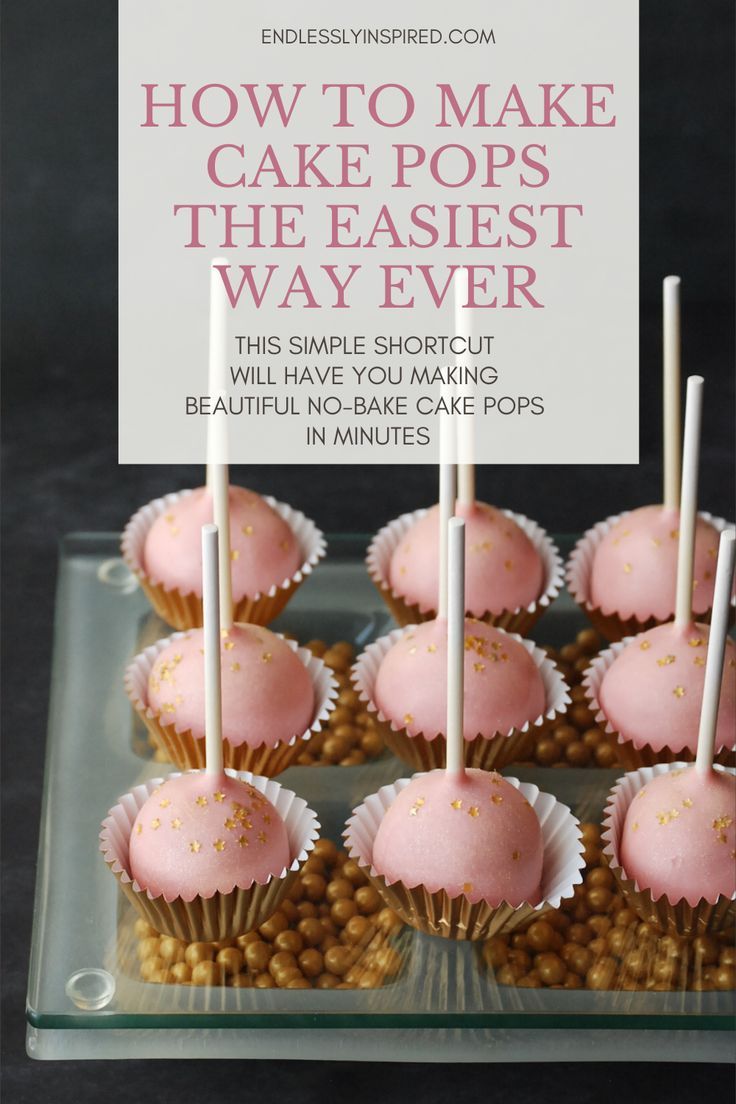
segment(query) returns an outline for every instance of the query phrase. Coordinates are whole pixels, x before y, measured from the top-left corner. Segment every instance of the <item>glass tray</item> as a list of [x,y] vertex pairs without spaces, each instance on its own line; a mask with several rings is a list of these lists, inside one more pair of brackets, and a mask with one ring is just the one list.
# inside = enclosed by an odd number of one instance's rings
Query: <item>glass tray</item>
[[[399,938],[404,967],[393,983],[376,990],[261,990],[148,984],[136,977],[119,955],[118,927],[131,911],[97,851],[99,824],[120,793],[169,769],[151,761],[121,683],[125,663],[142,645],[170,632],[151,612],[145,597],[118,557],[116,534],[72,534],[62,541],[55,619],[53,673],[27,1007],[27,1053],[40,1059],[152,1057],[308,1058],[398,1061],[682,1060],[729,1061],[732,1055],[735,997],[729,992],[603,992],[524,989],[500,986],[479,969],[476,947],[425,936],[406,927]],[[367,537],[330,537],[328,558],[298,592],[275,626],[306,638],[349,639],[361,646],[393,625],[362,564]],[[338,842],[348,813],[367,794],[410,770],[389,754],[361,767],[291,768],[278,778],[316,808],[325,835]],[[599,819],[604,799],[618,771],[514,768],[509,772],[553,792],[585,819]],[[585,622],[571,600],[564,594],[536,626],[535,639],[555,645],[569,641]],[[572,541],[558,539],[564,553]]]

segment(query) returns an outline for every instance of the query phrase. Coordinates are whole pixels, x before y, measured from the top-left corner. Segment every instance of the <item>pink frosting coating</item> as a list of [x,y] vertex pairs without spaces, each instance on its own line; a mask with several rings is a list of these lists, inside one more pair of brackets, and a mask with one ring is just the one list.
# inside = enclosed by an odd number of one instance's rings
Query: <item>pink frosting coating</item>
[[[658,504],[639,508],[627,514],[609,530],[596,550],[593,560],[590,583],[590,601],[606,615],[616,612],[623,620],[633,616],[642,621],[652,617],[664,622],[674,616],[679,532],[679,510],[668,510]],[[692,605],[695,614],[702,614],[711,608],[719,537],[718,532],[709,522],[697,518],[693,577],[694,581]]]
[[209,898],[218,892],[229,893],[236,887],[247,890],[253,883],[265,884],[271,876],[278,877],[291,863],[287,833],[283,820],[272,804],[251,785],[227,775],[193,771],[165,781],[148,799],[140,810],[133,825],[129,848],[130,872],[141,888],[170,901],[178,897],[188,902],[199,896]]
[[[637,748],[647,744],[658,752],[665,748],[677,753],[687,749],[695,755],[702,701],[709,626],[695,623],[679,627],[671,622],[638,635],[615,659],[602,680],[598,695],[599,703],[611,726]],[[716,750],[736,745],[736,646],[731,639],[727,641],[716,737]]]
[[[255,493],[240,487],[229,486],[233,601],[237,602],[245,596],[253,597],[283,583],[298,571],[301,564],[301,555],[295,536],[287,524],[264,499]],[[206,488],[199,488],[172,505],[154,521],[146,537],[143,556],[145,573],[169,590],[177,589],[184,594],[202,595],[201,527],[213,521],[212,497]]]
[[[472,616],[481,617],[489,612],[494,615],[527,607],[539,597],[543,589],[544,573],[542,561],[535,547],[518,524],[493,507],[477,501],[472,507],[457,504],[456,515],[465,519],[466,531],[465,575],[466,609]],[[389,569],[389,582],[393,590],[424,612],[437,611],[439,578],[439,506],[434,506],[409,529],[393,553]]]
[[472,903],[483,899],[494,907],[505,901],[514,907],[526,902],[539,903],[543,864],[543,839],[537,815],[521,793],[496,773],[469,768],[460,776],[437,769],[417,776],[400,792],[384,816],[374,839],[372,865],[390,884],[399,881],[411,888],[421,884],[433,893],[443,888],[452,898],[464,893]]
[[[286,642],[265,628],[237,624],[221,635],[222,703],[223,738],[234,746],[272,746],[304,734],[312,722],[315,702],[314,691],[308,671]],[[173,724],[179,731],[190,730],[197,739],[205,736],[203,629],[193,629],[161,651],[152,668],[148,683],[148,703],[165,724]]]
[[[536,664],[524,647],[506,633],[477,620],[465,621],[464,686],[464,738],[470,741],[480,734],[489,738],[498,732],[506,733],[538,718],[545,710],[545,687]],[[387,718],[413,736],[421,734],[429,740],[446,731],[447,693],[447,621],[436,619],[413,627],[402,635],[385,656],[378,671],[373,695],[375,703]]]
[[676,769],[656,777],[638,792],[628,809],[621,837],[619,855],[622,869],[640,888],[650,890],[654,901],[665,895],[672,905],[684,898],[691,906],[703,899],[712,904],[720,896],[732,897],[736,891],[736,780],[733,775],[713,770],[702,776],[692,767],[685,769]]

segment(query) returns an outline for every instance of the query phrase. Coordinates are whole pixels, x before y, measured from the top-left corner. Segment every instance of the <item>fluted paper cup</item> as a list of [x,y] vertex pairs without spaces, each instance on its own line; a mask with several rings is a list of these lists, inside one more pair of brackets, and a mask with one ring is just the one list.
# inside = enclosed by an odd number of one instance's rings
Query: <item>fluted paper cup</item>
[[494,907],[483,901],[473,903],[463,894],[453,898],[444,890],[430,892],[424,885],[408,886],[400,881],[389,883],[372,865],[373,842],[385,813],[410,779],[403,778],[371,795],[354,811],[343,834],[349,857],[356,861],[384,901],[408,924],[426,933],[460,941],[485,939],[495,934],[511,931],[559,906],[562,900],[573,895],[574,886],[582,882],[584,863],[579,823],[569,808],[531,784],[506,776],[505,781],[517,788],[530,803],[540,821],[544,852],[541,902],[535,905],[524,903],[515,907],[504,902]]
[[[116,878],[123,892],[144,919],[158,932],[189,942],[213,942],[236,937],[257,927],[275,912],[313,848],[318,836],[320,826],[315,814],[304,801],[275,781],[243,772],[227,770],[228,774],[252,785],[273,804],[285,823],[291,854],[295,856],[290,865],[279,877],[270,877],[264,884],[254,883],[247,888],[235,888],[229,893],[216,893],[210,897],[199,896],[188,902],[179,897],[168,903],[162,895],[155,897],[139,886],[130,873],[129,842],[136,816],[151,794],[166,779],[158,778],[136,786],[113,806],[101,826],[100,847],[104,860]],[[177,777],[180,772],[173,772],[168,778]]]
[[[658,763],[693,762],[696,754],[687,749],[671,749],[667,747],[657,750],[648,744],[637,746],[614,728],[600,705],[599,693],[601,684],[607,672],[615,660],[634,638],[628,637],[623,640],[615,643],[595,657],[585,672],[582,683],[589,707],[595,716],[595,721],[607,736],[611,745],[615,749],[618,760],[626,771],[632,771],[644,766],[652,766]],[[734,751],[724,748],[715,755],[715,762],[725,765],[733,765]]]
[[[513,762],[523,762],[532,758],[535,745],[540,733],[566,712],[570,702],[567,684],[554,664],[543,650],[517,635],[508,633],[511,638],[522,645],[534,661],[544,684],[545,711],[519,728],[513,728],[504,733],[478,734],[471,740],[464,740],[465,766],[496,771]],[[386,655],[399,639],[417,626],[410,625],[392,632],[370,644],[358,658],[351,672],[353,684],[368,712],[375,716],[377,727],[390,750],[405,762],[419,770],[442,768],[446,765],[446,736],[441,733],[432,738],[421,734],[411,735],[403,725],[396,724],[381,711],[375,701],[375,685],[379,669]]]
[[[264,743],[253,747],[245,743],[235,744],[223,739],[223,766],[239,771],[247,771],[272,777],[291,766],[305,748],[312,734],[318,732],[326,725],[338,694],[338,685],[329,668],[306,648],[301,648],[293,641],[276,634],[290,647],[307,670],[313,687],[315,703],[312,720],[308,729],[303,733],[270,746]],[[124,682],[126,692],[133,707],[145,725],[155,744],[178,769],[184,770],[206,767],[205,737],[196,737],[189,729],[165,723],[163,716],[148,704],[148,686],[150,673],[162,651],[177,640],[185,638],[187,633],[176,633],[150,646],[132,660],[125,671]]]
[[[193,490],[184,490],[157,499],[140,508],[128,522],[122,534],[121,551],[125,563],[136,577],[157,614],[176,629],[183,630],[202,626],[202,597],[192,592],[185,593],[177,589],[167,589],[161,581],[147,573],[144,568],[144,548],[147,535],[156,519],[185,497],[191,494]],[[266,626],[280,614],[298,588],[326,552],[326,542],[323,534],[310,519],[300,512],[268,496],[263,496],[264,500],[277,513],[293,532],[299,546],[302,562],[299,570],[280,584],[274,584],[267,593],[257,593],[251,596],[245,595],[234,604],[233,618],[237,621]]]
[[[614,643],[648,630],[664,622],[654,617],[648,617],[642,620],[634,616],[622,618],[615,611],[605,612],[591,601],[590,586],[593,561],[597,550],[606,534],[631,511],[627,511],[621,514],[612,516],[594,525],[578,541],[570,555],[565,568],[565,578],[569,592],[597,630],[609,642]],[[725,519],[713,517],[710,513],[699,511],[698,516],[713,526],[720,533],[730,525]],[[711,610],[697,614],[697,621],[710,623]],[[736,599],[731,599],[733,608]]]
[[[649,890],[641,889],[636,881],[628,877],[621,864],[619,853],[619,844],[628,808],[638,792],[659,775],[673,770],[686,768],[688,764],[681,761],[641,768],[626,774],[618,780],[609,794],[604,813],[602,839],[604,843],[603,851],[628,903],[641,919],[668,933],[690,936],[724,930],[733,927],[736,917],[736,895],[730,898],[722,896],[712,903],[702,899],[695,905],[690,905],[684,898],[673,903],[664,895],[655,901]],[[733,769],[718,767],[732,774],[736,773]]]
[[[495,614],[487,611],[478,619],[508,631],[526,634],[558,595],[563,585],[563,564],[558,550],[545,531],[536,522],[504,509],[503,514],[517,524],[530,540],[541,558],[543,566],[543,587],[541,595],[527,606]],[[390,586],[389,579],[389,567],[392,555],[411,526],[428,512],[425,508],[403,515],[384,526],[374,537],[367,552],[366,563],[369,574],[396,622],[401,626],[405,626],[436,618],[436,610],[423,609],[418,605],[409,603]]]

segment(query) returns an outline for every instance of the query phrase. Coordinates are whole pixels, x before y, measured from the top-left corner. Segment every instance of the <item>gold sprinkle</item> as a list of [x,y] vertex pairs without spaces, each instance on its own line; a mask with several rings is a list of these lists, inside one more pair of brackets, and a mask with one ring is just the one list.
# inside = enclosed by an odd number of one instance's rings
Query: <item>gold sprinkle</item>
[[678,539],[680,533],[679,528],[677,528],[670,531],[669,536],[672,539]]
[[408,726],[413,723],[414,719],[413,715],[410,713],[405,713],[403,719],[403,723]]
[[480,662],[476,662],[473,666],[474,671],[479,673],[485,670],[485,664]]
[[651,646],[651,645],[650,641],[646,640],[645,640],[640,643],[640,649],[643,650],[648,650]]
[[631,563],[626,562],[628,563],[624,563],[623,568],[624,573],[629,574],[632,572],[632,567]]
[[703,576],[704,580],[710,580],[712,577],[712,572],[708,570],[705,570]]
[[238,826],[238,821],[234,818],[227,818],[224,822],[224,827],[228,830],[235,830]]
[[288,539],[289,538],[282,540],[279,545],[279,547],[283,550],[288,550],[290,546],[290,543]]
[[240,555],[240,551],[236,549],[232,549],[230,554],[231,558],[232,561],[236,561],[238,560]]
[[154,819],[151,823],[151,827],[153,830],[157,830],[160,826],[161,822],[159,818],[154,818]]
[[424,806],[425,802],[425,798],[420,796],[420,797],[416,798],[414,804],[420,807]]
[[141,835],[143,830],[143,826],[141,822],[139,822],[136,827],[136,834]]
[[693,801],[689,797],[685,797],[682,801],[682,805],[686,808],[691,808],[693,805]]
[[237,843],[241,847],[246,847],[250,845],[244,834],[238,837]]
[[462,799],[455,799],[450,803],[451,807],[458,810],[462,808]]
[[225,639],[229,637],[229,630],[222,628],[220,631],[221,638]]
[[252,525],[249,524],[242,527],[241,531],[245,536],[249,536],[253,535],[254,530]]
[[175,520],[175,515],[170,513],[164,516],[167,523],[172,524]]
[[205,807],[208,803],[207,799],[204,795],[199,795],[195,800],[195,804],[200,807]]
[[520,859],[521,855],[520,851],[516,850],[514,850],[511,857],[513,861],[517,861]]
[[430,653],[436,653],[437,649],[437,647],[435,644],[431,644],[427,646],[427,652]]
[[472,882],[464,882],[462,888],[463,893],[471,893],[473,890],[473,886]]
[[417,816],[418,811],[417,806],[413,805],[410,807],[409,814],[410,816],[415,817]]
[[680,684],[674,688],[673,693],[675,697],[680,698],[684,697],[686,692],[684,688]]
[[634,831],[638,830],[639,826],[639,824],[638,822],[634,822],[632,826],[632,831]]
[[689,646],[694,648],[699,647],[705,646],[706,642],[704,638],[700,637],[692,637],[688,642]]
[[719,831],[726,829],[728,829],[733,822],[733,818],[727,815],[723,815],[713,820],[712,825],[713,829]]
[[502,795],[498,794],[492,794],[491,799],[492,803],[496,805],[500,805],[503,801]]
[[241,668],[239,662],[233,662],[230,667],[231,672],[236,672],[240,671]]
[[712,558],[716,558],[717,556],[717,549],[715,548],[709,548],[707,551],[707,555]]
[[262,819],[264,824],[268,825],[271,823],[271,819],[269,815],[264,815]]
[[214,799],[217,803],[221,803],[225,800],[225,796],[224,792],[218,790],[213,795]]
[[213,842],[213,847],[217,852],[221,852],[225,850],[226,845],[225,841],[219,838]]
[[415,645],[409,649],[409,653],[410,655],[414,655],[417,651],[417,646]]
[[201,850],[201,843],[196,840],[192,840],[189,845],[190,852],[195,853],[199,853]]
[[167,713],[172,713],[176,712],[176,708],[174,704],[169,702],[167,702],[162,704],[162,712]]
[[162,808],[166,808],[170,806],[171,802],[169,798],[164,798],[159,802],[159,806]]
[[264,663],[270,663],[272,659],[272,653],[268,652],[264,652],[262,655],[261,660]]
[[176,817],[171,820],[170,825],[171,823],[171,828],[175,830],[179,830],[182,826],[182,822],[180,818]]
[[703,667],[705,664],[705,659],[700,656],[695,656],[693,661],[694,665]]
[[478,806],[471,806],[468,810],[468,815],[473,818],[477,818],[480,814],[480,810],[479,810]]
[[651,544],[655,547],[660,547],[661,545],[661,540],[658,538],[651,538]]
[[670,665],[675,662],[676,657],[670,654],[656,660],[658,666],[662,667]]
[[257,839],[260,843],[264,844],[268,841],[267,840],[266,834],[262,831],[258,833]]
[[181,530],[177,527],[172,526],[170,529],[170,534],[173,538],[174,537],[178,536]]
[[512,570],[513,568],[513,561],[509,560],[505,560],[507,561],[504,561],[504,568],[507,570]]
[[226,641],[224,644],[224,649],[228,651],[233,650],[235,646],[234,642],[230,641]]

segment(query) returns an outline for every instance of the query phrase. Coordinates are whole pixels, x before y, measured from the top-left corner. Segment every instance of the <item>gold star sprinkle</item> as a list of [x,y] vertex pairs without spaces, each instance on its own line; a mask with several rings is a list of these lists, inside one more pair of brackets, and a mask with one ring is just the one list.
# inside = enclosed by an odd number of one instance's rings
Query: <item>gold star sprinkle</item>
[[514,850],[511,857],[513,861],[519,861],[521,855],[520,851],[516,850]]
[[268,841],[267,840],[266,834],[262,831],[258,833],[257,839],[260,843],[264,844]]
[[170,806],[171,802],[169,798],[164,798],[159,802],[159,806],[162,808],[166,808]]
[[673,693],[675,697],[680,698],[684,697],[686,692],[684,688],[680,684],[674,688]]
[[249,536],[253,535],[254,530],[252,525],[249,524],[242,527],[241,531],[245,536]]
[[632,567],[631,563],[626,562],[628,563],[624,563],[623,568],[624,573],[629,574],[632,572]]
[[694,665],[703,667],[705,664],[705,659],[700,656],[695,656],[693,661]]
[[640,649],[643,650],[648,650],[651,646],[650,642],[646,640],[645,640],[640,643]]
[[412,724],[414,720],[413,714],[409,713],[405,713],[403,719],[403,723],[407,726]]
[[703,575],[704,580],[710,580],[712,577],[712,572],[708,570],[706,570]]
[[236,561],[238,560],[240,555],[240,551],[236,549],[232,549],[230,555],[231,555],[231,559],[232,561]]
[[431,644],[427,646],[427,652],[430,653],[436,653],[437,649],[437,647],[435,644]]
[[221,852],[225,850],[226,845],[224,840],[217,838],[213,843],[213,847],[217,852]]
[[717,831],[728,829],[733,822],[733,818],[727,815],[723,815],[715,819],[712,824],[713,829]]
[[240,671],[241,668],[239,662],[233,662],[230,667],[231,672],[236,672]]
[[473,666],[474,671],[480,673],[485,670],[485,664],[480,662],[476,662]]
[[660,547],[661,545],[661,540],[657,538],[651,538],[651,544],[655,547]]
[[674,529],[669,532],[669,537],[672,539],[678,539],[679,535],[679,528],[675,529]]
[[165,702],[167,703],[163,703],[161,708],[163,713],[169,713],[167,714],[173,713],[177,710],[174,704],[169,702]]
[[409,815],[413,817],[416,817],[418,813],[418,809],[416,805],[412,805],[409,811]]
[[195,853],[199,853],[201,850],[201,843],[196,840],[192,840],[189,845],[190,852]]
[[204,795],[199,795],[195,800],[195,804],[200,807],[205,807],[208,803],[207,799]]
[[417,647],[418,646],[414,645],[409,649],[409,655],[414,655],[417,651]]
[[507,561],[504,561],[504,568],[509,571],[513,569],[513,561],[509,560],[505,560]]
[[170,824],[172,829],[179,830],[182,826],[182,822],[180,818],[176,817],[171,820]]
[[224,802],[225,798],[224,792],[217,790],[213,795],[215,802],[220,803]]
[[244,835],[238,837],[237,843],[241,847],[248,847],[249,843],[247,839]]
[[491,799],[492,803],[496,805],[500,805],[503,801],[502,795],[498,794],[492,794]]
[[268,652],[264,652],[262,655],[261,660],[264,663],[270,663],[272,659],[272,653]]
[[225,641],[224,645],[224,649],[228,651],[233,650],[235,646],[234,642],[230,641]]
[[154,818],[154,819],[151,823],[151,827],[153,830],[157,830],[160,826],[161,822],[159,818]]
[[288,539],[285,539],[280,542],[279,547],[283,550],[288,550],[290,546],[290,543]]
[[480,814],[480,810],[479,810],[478,806],[471,806],[468,810],[468,815],[473,818],[477,818]]
[[143,826],[141,822],[139,822],[136,827],[136,834],[140,835],[141,834],[143,830]]
[[473,892],[473,884],[470,882],[464,882],[462,889],[463,893],[467,894]]
[[233,818],[227,818],[224,822],[224,827],[228,830],[232,830],[237,828],[238,824],[237,820]]
[[168,524],[172,524],[175,520],[175,515],[170,513],[166,515],[165,514],[165,519]]
[[462,808],[462,800],[456,799],[450,803],[451,807],[458,810]]
[[638,822],[634,822],[632,826],[632,831],[634,831],[638,830],[639,826],[639,824]]
[[687,797],[682,800],[682,805],[686,808],[691,808],[693,805],[693,800],[688,797]]
[[673,655],[667,655],[656,660],[658,666],[662,667],[670,665],[675,662],[676,657]]
[[706,641],[700,637],[692,637],[688,642],[689,646],[694,648],[699,647],[705,646]]

